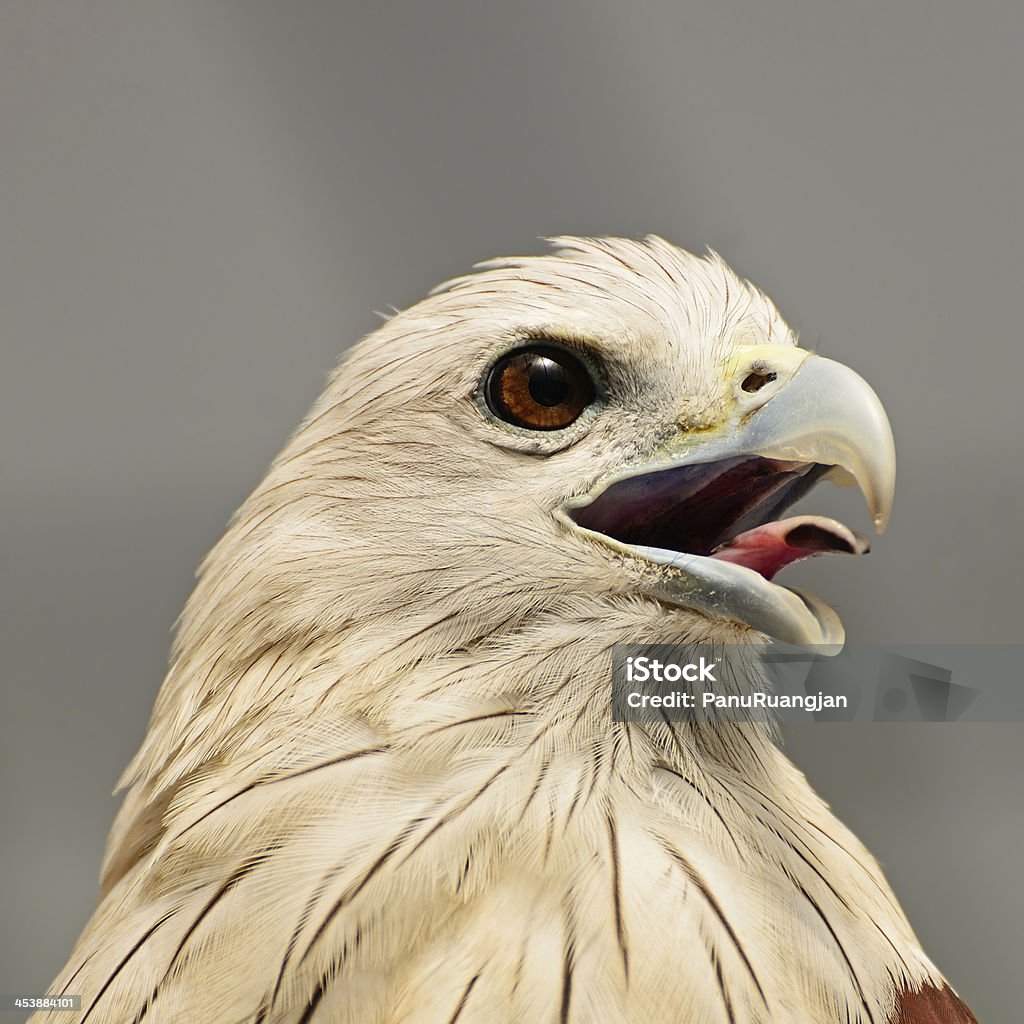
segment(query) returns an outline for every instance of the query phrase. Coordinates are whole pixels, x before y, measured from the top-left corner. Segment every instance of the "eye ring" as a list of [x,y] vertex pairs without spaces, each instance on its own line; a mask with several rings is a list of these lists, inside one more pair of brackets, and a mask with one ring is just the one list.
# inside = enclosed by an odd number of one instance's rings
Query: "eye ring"
[[535,431],[553,431],[569,427],[597,397],[597,391],[593,377],[584,363],[566,348],[542,342],[536,342],[521,346],[505,354],[493,364],[485,379],[483,393],[489,410],[498,418],[514,426]]

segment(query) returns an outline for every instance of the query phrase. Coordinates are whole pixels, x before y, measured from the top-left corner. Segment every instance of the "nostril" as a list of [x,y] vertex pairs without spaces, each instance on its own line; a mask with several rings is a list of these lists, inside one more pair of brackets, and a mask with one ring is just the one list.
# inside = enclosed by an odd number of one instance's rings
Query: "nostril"
[[758,391],[768,384],[776,380],[777,376],[775,372],[754,366],[742,382],[741,386],[742,390],[749,393],[753,393]]

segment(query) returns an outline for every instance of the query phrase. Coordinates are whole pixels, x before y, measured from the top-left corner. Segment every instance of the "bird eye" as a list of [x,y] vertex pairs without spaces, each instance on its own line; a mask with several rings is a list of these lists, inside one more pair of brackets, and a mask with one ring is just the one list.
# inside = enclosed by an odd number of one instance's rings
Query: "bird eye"
[[573,423],[595,398],[595,386],[590,373],[581,361],[569,352],[556,346],[538,344],[516,350],[500,359],[490,370],[485,387],[485,396],[489,407],[494,414],[509,423],[524,428],[549,431],[564,428]]

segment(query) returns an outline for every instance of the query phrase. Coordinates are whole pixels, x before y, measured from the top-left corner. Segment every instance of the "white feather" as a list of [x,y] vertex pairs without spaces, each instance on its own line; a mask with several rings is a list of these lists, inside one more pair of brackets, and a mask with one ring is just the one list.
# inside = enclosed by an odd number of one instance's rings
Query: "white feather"
[[[307,418],[203,564],[143,746],[125,776],[127,796],[109,841],[101,902],[53,991],[80,993],[88,1022],[446,1022],[758,1022],[885,1022],[898,984],[935,976],[873,859],[818,799],[761,726],[702,729],[613,725],[607,698],[612,644],[737,638],[737,632],[637,594],[629,567],[557,527],[550,509],[678,428],[714,424],[727,398],[719,364],[736,344],[795,343],[772,304],[713,254],[698,259],[659,240],[558,239],[555,255],[496,261],[389,320],[350,352]],[[513,435],[497,447],[474,398],[480,374],[498,351],[534,331],[582,340],[602,354],[618,398],[573,444],[536,458],[538,440]]]

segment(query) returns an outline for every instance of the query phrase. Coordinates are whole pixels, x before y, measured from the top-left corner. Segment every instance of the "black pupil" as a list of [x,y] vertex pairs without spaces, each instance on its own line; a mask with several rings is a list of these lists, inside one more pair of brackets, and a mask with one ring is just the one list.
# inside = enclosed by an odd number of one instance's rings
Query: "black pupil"
[[531,398],[538,404],[547,407],[562,405],[569,397],[571,388],[569,380],[563,367],[551,359],[541,356],[531,356],[530,361],[528,387]]

